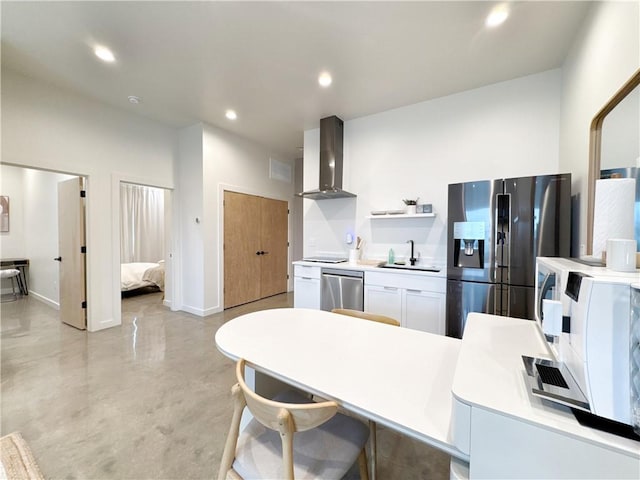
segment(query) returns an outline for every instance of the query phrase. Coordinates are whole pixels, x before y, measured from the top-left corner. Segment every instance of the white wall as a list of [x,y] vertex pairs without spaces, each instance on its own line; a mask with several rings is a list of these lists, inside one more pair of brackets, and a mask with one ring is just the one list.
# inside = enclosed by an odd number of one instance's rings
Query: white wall
[[2,162],[6,163],[86,176],[88,193],[87,206],[88,215],[87,232],[88,328],[93,331],[120,324],[119,283],[119,248],[117,224],[113,221],[118,202],[114,197],[118,191],[116,178],[124,177],[130,182],[142,178],[148,185],[167,188],[173,188],[173,165],[177,143],[177,135],[175,130],[144,118],[76,95],[7,70],[2,70]]
[[563,170],[572,171],[573,193],[578,196],[574,213],[579,213],[579,244],[586,244],[587,193],[588,189],[589,133],[592,119],[603,106],[640,66],[640,2],[599,2],[594,4],[563,66],[560,165]]
[[222,206],[224,189],[288,201],[293,198],[293,182],[287,183],[269,178],[269,158],[276,156],[283,162],[293,164],[262,146],[226,131],[206,124],[198,124],[180,131],[180,160],[177,166],[178,192],[180,199],[179,213],[180,217],[181,271],[179,275],[182,284],[181,303],[175,307],[200,316],[204,316],[223,310],[223,213]]
[[179,156],[180,160],[176,165],[176,176],[178,183],[176,195],[179,199],[174,221],[179,227],[176,240],[180,253],[179,264],[174,264],[177,271],[176,276],[180,279],[177,283],[175,301],[171,309],[180,309],[198,315],[203,315],[204,295],[204,273],[203,218],[203,180],[202,176],[203,160],[202,124],[197,124],[181,130],[179,136]]
[[0,238],[1,256],[4,258],[22,258],[27,256],[25,241],[24,224],[24,210],[23,169],[9,167],[2,165],[0,169],[0,195],[9,196],[9,201],[10,219],[9,232],[0,233]]
[[24,181],[25,207],[24,216],[26,257],[30,259],[29,276],[29,286],[30,294],[38,297],[50,305],[59,306],[59,264],[53,260],[59,254],[58,249],[58,183],[73,177],[67,175],[30,169],[24,169]]
[[[407,240],[412,239],[425,261],[443,265],[446,259],[447,184],[475,180],[555,173],[559,173],[560,70],[552,70],[537,74],[345,122],[344,159],[344,188],[358,195],[356,199],[314,201],[305,200],[304,256],[325,253],[345,253],[348,248],[344,240],[347,232],[362,236],[365,242],[364,257],[385,259],[389,248],[393,248],[397,257],[408,253]],[[402,199],[420,197],[420,203],[432,203],[436,219],[369,220],[364,217],[372,211],[404,208]],[[318,186],[319,129],[304,132],[305,191]]]

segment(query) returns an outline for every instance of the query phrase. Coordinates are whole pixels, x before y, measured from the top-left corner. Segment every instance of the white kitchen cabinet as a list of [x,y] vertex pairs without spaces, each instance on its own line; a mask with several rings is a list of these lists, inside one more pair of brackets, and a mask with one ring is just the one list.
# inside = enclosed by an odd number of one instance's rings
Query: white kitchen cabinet
[[294,268],[294,308],[303,308],[320,309],[320,298],[321,290],[320,277],[321,271],[320,267],[313,266],[295,265]]
[[404,313],[401,326],[424,331],[441,335],[445,335],[445,294],[437,292],[431,292],[412,289],[406,289],[404,292],[404,300],[403,309]]
[[391,272],[368,272],[365,276],[365,311],[388,316],[399,320],[402,327],[414,329],[442,335],[445,333],[445,311],[446,279],[442,277],[435,277],[426,275],[406,274]]
[[380,286],[374,285],[370,286],[365,284],[364,291],[364,299],[365,311],[390,317],[400,321],[402,314],[402,289],[390,286]]

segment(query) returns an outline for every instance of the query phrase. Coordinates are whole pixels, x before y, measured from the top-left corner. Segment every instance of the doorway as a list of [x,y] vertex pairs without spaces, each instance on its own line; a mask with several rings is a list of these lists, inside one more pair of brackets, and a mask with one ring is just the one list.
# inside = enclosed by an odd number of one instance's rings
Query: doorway
[[[167,234],[170,230],[170,191],[166,189],[121,181],[119,186],[120,278],[120,294],[122,299],[145,294],[154,294],[157,301],[164,302],[165,298],[167,271],[166,265],[167,249],[170,240]],[[121,312],[123,307],[121,302]]]
[[[17,258],[26,260],[27,264],[25,271],[28,287],[28,295],[58,310],[59,319],[64,322],[68,318],[65,312],[65,289],[77,293],[81,288],[68,285],[68,281],[82,286],[86,284],[85,272],[75,273],[63,273],[62,263],[53,260],[61,256],[65,266],[71,265],[71,257],[81,255],[80,246],[87,246],[81,239],[73,239],[78,248],[74,248],[71,256],[62,253],[59,235],[61,231],[68,231],[59,227],[59,216],[69,216],[72,209],[77,213],[83,202],[79,193],[79,182],[86,181],[85,177],[72,174],[44,170],[15,165],[1,164],[0,171],[2,194],[10,197],[12,201],[10,230],[2,234],[2,258]],[[73,208],[67,207],[59,199],[59,185],[71,180],[76,186],[72,198]],[[86,310],[81,307],[85,298],[74,298],[70,301],[79,320],[78,327],[85,328]],[[82,208],[81,217],[75,216],[79,220],[84,220],[86,214]],[[83,234],[84,227],[76,230],[77,235]]]
[[288,252],[288,205],[286,201],[224,190],[224,197],[224,305],[225,309],[288,291],[287,290]]

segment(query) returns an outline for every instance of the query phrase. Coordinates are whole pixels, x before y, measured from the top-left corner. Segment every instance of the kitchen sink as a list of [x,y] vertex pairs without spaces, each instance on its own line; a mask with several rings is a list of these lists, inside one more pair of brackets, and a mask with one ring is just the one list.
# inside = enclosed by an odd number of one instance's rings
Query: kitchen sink
[[419,271],[438,272],[440,271],[440,268],[434,266],[424,265],[414,265],[414,266],[407,264],[396,264],[382,263],[377,266],[380,268],[396,269],[405,270]]

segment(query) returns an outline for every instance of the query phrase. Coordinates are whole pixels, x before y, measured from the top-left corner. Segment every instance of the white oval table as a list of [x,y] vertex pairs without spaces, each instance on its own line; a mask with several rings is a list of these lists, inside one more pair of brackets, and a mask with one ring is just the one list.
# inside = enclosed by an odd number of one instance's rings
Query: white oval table
[[243,357],[257,370],[300,389],[337,401],[344,408],[444,451],[467,462],[469,457],[454,446],[450,434],[452,399],[451,389],[461,341],[455,339],[404,328],[400,328],[318,310],[286,308],[260,311],[237,317],[221,327],[215,335],[216,346],[223,354],[235,360]]

